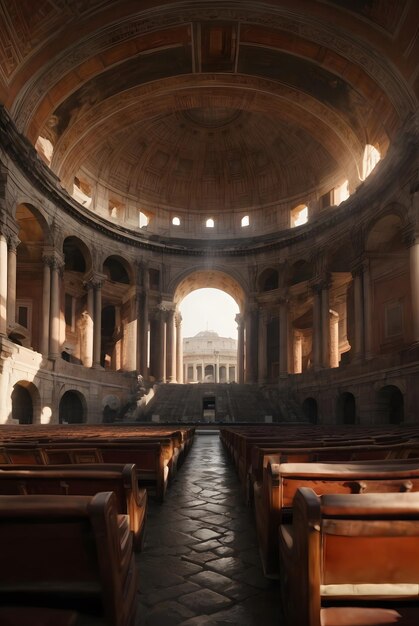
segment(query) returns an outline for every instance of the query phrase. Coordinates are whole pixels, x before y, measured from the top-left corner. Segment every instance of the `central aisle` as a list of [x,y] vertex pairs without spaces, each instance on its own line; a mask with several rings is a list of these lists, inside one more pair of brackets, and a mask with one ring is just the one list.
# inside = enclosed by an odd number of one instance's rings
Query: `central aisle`
[[197,435],[189,455],[169,489],[164,504],[150,503],[145,548],[137,558],[140,587],[137,626],[168,626],[181,624],[187,626],[212,626],[230,624],[245,626],[278,626],[283,622],[280,616],[278,582],[264,579],[258,553],[255,526],[252,513],[245,505],[235,473],[220,443],[218,433]]

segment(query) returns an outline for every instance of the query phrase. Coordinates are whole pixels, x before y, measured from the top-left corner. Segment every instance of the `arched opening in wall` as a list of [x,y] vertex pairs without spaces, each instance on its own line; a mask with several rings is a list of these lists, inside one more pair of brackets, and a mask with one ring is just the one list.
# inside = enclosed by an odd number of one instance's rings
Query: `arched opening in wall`
[[86,402],[82,394],[77,391],[68,391],[63,394],[59,404],[59,423],[65,423],[69,424],[80,423],[85,423],[87,420]]
[[353,394],[349,392],[344,392],[339,395],[337,402],[337,423],[347,425],[351,425],[356,423],[356,402],[355,398]]
[[378,420],[381,423],[396,424],[402,424],[404,420],[404,399],[401,391],[396,385],[388,385],[379,390],[377,399],[378,411]]
[[[41,352],[41,335],[43,323],[43,283],[44,263],[55,259],[43,258],[45,244],[48,239],[48,226],[41,212],[31,205],[21,204],[16,208],[16,218],[19,228],[17,235],[20,241],[16,249],[16,300],[15,305],[8,308],[8,325],[13,336],[21,345]],[[14,289],[8,287],[9,293]]]
[[11,395],[12,409],[12,419],[17,421],[21,424],[31,424],[34,420],[34,409],[32,397],[27,384],[24,380],[24,382],[15,384]]
[[260,275],[258,281],[259,291],[264,292],[271,291],[279,288],[279,275],[277,270],[270,268],[266,268]]
[[101,339],[101,363],[103,367],[115,370],[132,371],[136,369],[136,351],[130,343],[136,324],[136,308],[135,295],[130,288],[133,283],[133,270],[126,260],[116,255],[112,255],[105,260],[103,266],[103,272],[106,278],[102,286],[102,316]]
[[190,274],[180,282],[175,291],[174,302],[181,316],[181,326],[177,327],[176,332],[182,331],[183,383],[198,382],[238,382],[238,323],[236,319],[243,307],[244,299],[244,291],[237,281],[223,272],[214,270],[199,270]]
[[308,397],[303,401],[302,408],[303,414],[307,421],[311,424],[318,424],[318,407],[317,402],[313,397]]
[[300,204],[290,211],[290,224],[292,228],[302,225],[308,222],[308,207],[304,204]]
[[365,180],[373,170],[380,160],[381,156],[380,152],[371,144],[366,144],[364,151],[362,167],[362,180]]

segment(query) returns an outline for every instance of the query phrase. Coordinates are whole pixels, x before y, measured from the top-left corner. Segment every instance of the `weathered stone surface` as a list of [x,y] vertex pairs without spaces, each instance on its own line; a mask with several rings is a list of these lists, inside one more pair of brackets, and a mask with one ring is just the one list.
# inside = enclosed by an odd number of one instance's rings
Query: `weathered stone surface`
[[218,626],[231,624],[243,626],[282,626],[278,605],[279,591],[277,581],[265,580],[259,559],[254,522],[250,511],[246,506],[236,477],[227,459],[217,436],[198,436],[188,458],[171,485],[163,506],[150,501],[150,511],[144,551],[136,557],[139,574],[139,612],[135,626]]

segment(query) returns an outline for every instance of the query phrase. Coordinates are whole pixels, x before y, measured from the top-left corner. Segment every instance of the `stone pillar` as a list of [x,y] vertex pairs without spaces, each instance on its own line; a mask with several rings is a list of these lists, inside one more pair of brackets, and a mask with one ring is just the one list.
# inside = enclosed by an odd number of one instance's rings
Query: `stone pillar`
[[288,307],[286,299],[281,299],[279,307],[279,322],[280,326],[279,331],[279,342],[280,346],[279,363],[280,377],[282,378],[288,376]]
[[165,369],[166,361],[166,324],[165,326],[166,309],[159,307],[158,320],[157,318],[158,329],[157,336],[158,334],[157,345],[157,378],[158,382],[166,382],[166,367]]
[[413,236],[410,242],[409,253],[410,273],[411,295],[412,317],[412,323],[413,341],[414,343],[419,342],[419,239],[413,238]]
[[95,280],[93,284],[94,290],[94,313],[93,336],[93,368],[101,368],[101,325],[102,303],[102,280]]
[[294,365],[293,370],[296,375],[302,373],[302,334],[298,331],[294,331]]
[[321,335],[322,337],[322,365],[325,369],[330,367],[330,326],[329,303],[329,286],[327,282],[322,285],[321,298],[321,313],[322,323],[321,321],[322,329]]
[[176,310],[172,309],[167,311],[166,326],[166,376],[167,382],[171,383],[176,382],[176,361],[175,338],[175,311]]
[[257,350],[256,352],[258,327],[257,322],[257,309],[254,303],[251,303],[248,307],[245,318],[245,382],[248,383],[255,383],[257,379]]
[[197,364],[195,363],[193,363],[193,382],[197,382]]
[[258,383],[262,384],[266,383],[267,379],[267,310],[260,310],[258,318]]
[[6,236],[0,232],[0,336],[7,336],[7,287],[8,265],[8,252]]
[[366,259],[364,263],[363,280],[363,290],[364,312],[364,341],[365,359],[371,359],[373,355],[372,342],[372,300],[369,259]]
[[93,367],[93,347],[94,325],[94,288],[92,282],[86,282],[85,286],[87,293],[87,307],[85,329],[84,363],[82,364],[87,367]]
[[243,315],[237,314],[235,318],[238,328],[238,342],[237,365],[237,382],[243,385],[244,379],[244,324]]
[[63,262],[61,257],[55,254],[52,260],[51,271],[51,295],[50,318],[49,341],[49,355],[51,359],[55,359],[59,357],[60,353],[60,295],[61,271],[63,267]]
[[142,286],[139,295],[139,316],[137,322],[137,352],[138,358],[137,363],[137,367],[144,378],[148,378],[148,368],[149,336],[149,299],[148,295],[149,289],[149,274],[147,266],[141,266],[141,272],[142,276],[141,280]]
[[314,369],[320,369],[321,365],[321,349],[322,345],[321,336],[321,286],[317,284],[312,286],[313,294],[313,319],[312,342],[313,365]]
[[7,268],[8,272],[7,277],[7,324],[9,328],[13,328],[16,321],[16,280],[17,258],[17,247],[21,241],[14,235],[10,235],[8,238],[8,261]]
[[176,365],[177,383],[183,383],[183,351],[182,328],[182,316],[178,310],[175,315],[176,339]]
[[42,301],[42,316],[41,339],[41,352],[44,357],[48,357],[49,353],[49,340],[50,318],[51,296],[51,269],[52,259],[47,256],[43,256],[43,278]]
[[354,356],[355,360],[361,360],[363,356],[364,326],[363,288],[362,279],[362,266],[358,267],[352,271],[354,286],[354,307],[355,327],[354,350]]
[[334,311],[330,311],[329,323],[330,327],[330,367],[334,368],[339,367],[339,315]]

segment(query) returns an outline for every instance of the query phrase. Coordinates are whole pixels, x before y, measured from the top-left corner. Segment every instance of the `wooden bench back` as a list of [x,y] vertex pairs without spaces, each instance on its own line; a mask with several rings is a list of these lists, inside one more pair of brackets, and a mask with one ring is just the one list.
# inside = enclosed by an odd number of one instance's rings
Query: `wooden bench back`
[[131,540],[127,539],[124,548],[120,545],[115,497],[113,493],[105,492],[92,497],[80,496],[0,496],[0,549],[4,566],[0,570],[0,602],[19,605],[48,606],[76,609],[88,606],[95,614],[103,616],[109,626],[127,626],[133,622],[136,589],[135,568]]

